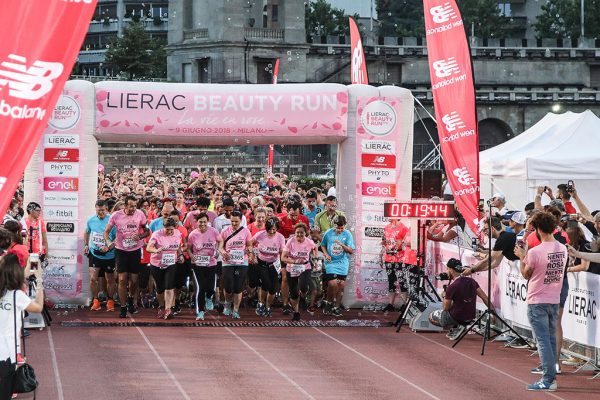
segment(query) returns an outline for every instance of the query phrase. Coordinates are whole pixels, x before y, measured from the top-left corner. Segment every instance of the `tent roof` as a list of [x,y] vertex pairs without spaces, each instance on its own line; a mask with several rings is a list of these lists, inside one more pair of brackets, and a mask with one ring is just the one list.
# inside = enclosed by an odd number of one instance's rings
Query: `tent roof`
[[500,145],[480,153],[480,175],[520,179],[600,179],[600,169],[598,165],[600,161],[600,153],[597,148],[600,143],[600,119],[587,109],[584,113],[576,113],[568,112],[560,115],[549,113],[532,127],[514,138]]

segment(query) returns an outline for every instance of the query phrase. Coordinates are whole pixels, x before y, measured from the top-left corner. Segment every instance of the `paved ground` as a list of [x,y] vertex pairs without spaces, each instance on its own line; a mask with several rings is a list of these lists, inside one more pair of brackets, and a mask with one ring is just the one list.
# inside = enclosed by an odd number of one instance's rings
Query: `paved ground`
[[[217,326],[188,327],[184,326],[149,326],[155,320],[148,310],[128,321],[132,326],[72,326],[101,322],[107,325],[120,321],[109,314],[78,311],[56,317],[50,329],[33,332],[27,343],[30,362],[35,368],[41,385],[37,395],[39,399],[57,400],[102,399],[321,399],[546,399],[600,399],[600,380],[591,381],[592,372],[572,373],[573,369],[566,366],[558,381],[560,391],[545,394],[526,392],[523,387],[539,377],[528,372],[537,362],[537,356],[531,357],[529,351],[504,348],[501,343],[487,343],[485,355],[481,357],[481,337],[469,334],[454,350],[443,334],[410,332],[404,329],[398,334],[386,324],[396,316],[369,312],[350,312],[346,319],[359,318],[368,325],[382,324],[378,327],[323,327],[323,316],[315,316],[315,326],[270,327],[228,326],[232,319],[209,315],[207,322]],[[190,312],[171,323],[195,323]],[[247,313],[242,315],[244,321],[258,324],[261,320]]]

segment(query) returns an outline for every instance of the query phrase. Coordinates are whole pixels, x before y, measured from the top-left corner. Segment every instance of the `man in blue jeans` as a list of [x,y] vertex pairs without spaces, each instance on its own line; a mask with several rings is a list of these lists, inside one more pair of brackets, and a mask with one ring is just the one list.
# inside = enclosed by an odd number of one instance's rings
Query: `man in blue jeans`
[[532,217],[531,226],[535,231],[534,233],[542,243],[531,249],[527,250],[524,245],[516,244],[515,253],[521,261],[520,270],[523,277],[529,280],[527,292],[528,318],[537,341],[537,345],[542,367],[543,375],[542,380],[526,386],[527,390],[536,391],[553,391],[557,390],[555,362],[556,358],[556,327],[558,316],[560,294],[564,277],[564,271],[567,260],[567,252],[566,247],[555,239],[553,233],[557,225],[557,220],[551,213],[539,212]]

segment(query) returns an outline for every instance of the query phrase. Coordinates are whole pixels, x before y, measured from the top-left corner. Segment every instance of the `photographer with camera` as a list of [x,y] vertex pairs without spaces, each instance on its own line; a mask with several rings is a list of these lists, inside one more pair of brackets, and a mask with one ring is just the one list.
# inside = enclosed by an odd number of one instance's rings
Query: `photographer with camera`
[[[487,296],[474,279],[462,275],[464,268],[460,260],[452,258],[447,262],[447,272],[439,274],[436,278],[437,280],[450,280],[443,297],[443,309],[432,312],[429,316],[429,321],[433,324],[445,328],[455,328],[460,326],[460,329],[453,329],[448,333],[447,337],[452,340],[456,340],[465,328],[468,323],[476,317],[476,298],[479,297],[487,305],[489,300]],[[493,307],[490,302],[490,307]]]

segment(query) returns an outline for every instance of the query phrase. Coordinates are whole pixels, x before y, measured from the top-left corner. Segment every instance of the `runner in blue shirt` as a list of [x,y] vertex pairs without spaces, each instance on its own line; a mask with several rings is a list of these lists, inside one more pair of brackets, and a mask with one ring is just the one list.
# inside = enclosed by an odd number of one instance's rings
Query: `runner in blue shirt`
[[[96,214],[88,219],[84,236],[84,253],[89,259],[90,281],[90,290],[93,298],[91,310],[96,311],[100,310],[101,306],[98,296],[100,289],[99,279],[104,278],[107,280],[107,294],[109,299],[107,302],[107,311],[114,311],[114,305],[113,296],[116,291],[116,282],[114,273],[115,269],[115,260],[114,243],[107,247],[104,237],[104,231],[111,216],[107,213],[108,208],[105,200],[98,200],[95,205],[96,210]],[[116,228],[114,227],[110,234],[110,238],[113,243],[116,236]]]
[[[342,215],[338,215],[334,221],[335,227],[326,231],[321,242],[321,247],[325,260],[325,273],[322,280],[327,283],[327,301],[324,307],[324,313],[336,316],[342,316],[340,306],[345,283],[349,268],[349,257],[355,249],[355,244],[351,233],[345,229],[346,223],[346,218]],[[333,305],[335,300],[335,307]]]

